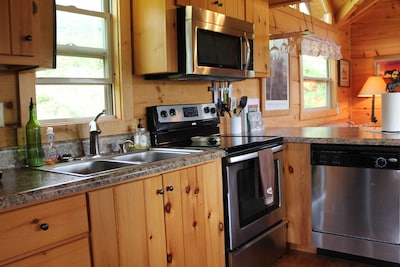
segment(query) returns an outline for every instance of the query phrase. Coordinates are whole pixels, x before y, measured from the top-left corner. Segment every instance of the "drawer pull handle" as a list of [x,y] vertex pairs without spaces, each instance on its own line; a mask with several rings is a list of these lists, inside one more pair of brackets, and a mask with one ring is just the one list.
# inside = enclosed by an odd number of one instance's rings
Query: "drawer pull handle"
[[172,186],[167,186],[166,189],[168,191],[173,191],[174,189],[174,187]]
[[33,39],[32,35],[28,35],[27,36],[26,35],[24,39],[26,40],[24,41],[32,41]]
[[40,225],[40,229],[44,231],[47,231],[49,229],[49,225],[46,223],[44,223]]

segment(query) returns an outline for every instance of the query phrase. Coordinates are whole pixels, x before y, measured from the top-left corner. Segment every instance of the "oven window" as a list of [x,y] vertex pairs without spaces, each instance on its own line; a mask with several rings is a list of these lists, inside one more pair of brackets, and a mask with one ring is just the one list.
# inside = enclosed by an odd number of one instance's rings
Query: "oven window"
[[239,222],[241,228],[252,222],[265,215],[278,207],[279,199],[279,191],[276,166],[277,165],[275,160],[275,183],[274,202],[266,207],[264,200],[259,197],[260,193],[255,190],[260,190],[259,186],[260,184],[260,176],[258,164],[258,159],[255,160],[249,160],[242,163],[242,167],[237,172],[237,188],[238,192],[239,212]]
[[206,30],[198,29],[197,32],[198,64],[200,66],[218,67],[223,68],[241,69],[241,57],[242,53],[241,48],[241,38],[239,37],[224,34]]

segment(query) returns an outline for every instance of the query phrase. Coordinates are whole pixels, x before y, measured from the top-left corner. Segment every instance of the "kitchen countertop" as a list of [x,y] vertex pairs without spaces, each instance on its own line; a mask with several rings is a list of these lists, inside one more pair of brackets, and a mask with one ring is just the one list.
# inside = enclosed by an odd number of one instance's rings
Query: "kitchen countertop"
[[33,203],[97,189],[103,187],[124,182],[132,181],[150,175],[204,162],[225,156],[225,151],[214,149],[170,159],[149,163],[134,165],[120,169],[97,175],[85,176],[80,176],[61,174],[50,172],[37,170],[32,168],[17,168],[3,169],[2,177],[0,180],[0,210],[6,210]]
[[[84,177],[54,173],[27,168],[4,169],[2,179],[0,179],[0,210],[6,210],[15,208],[24,205],[97,189],[103,187],[142,178],[146,176],[179,168],[226,156],[224,150],[208,150],[208,151],[171,159],[119,169],[114,171],[103,174]],[[383,133],[380,128],[364,127],[284,127],[271,128],[266,127],[262,133],[265,136],[282,136],[284,142],[299,143],[351,144],[356,145],[369,145],[400,146],[400,133]],[[261,133],[252,133],[257,136]]]
[[263,130],[265,135],[273,136],[277,135],[283,137],[284,142],[301,143],[311,143],[334,144],[370,145],[395,146],[400,146],[400,133],[386,133],[381,131],[381,128],[373,127],[285,127],[269,128],[267,127]]

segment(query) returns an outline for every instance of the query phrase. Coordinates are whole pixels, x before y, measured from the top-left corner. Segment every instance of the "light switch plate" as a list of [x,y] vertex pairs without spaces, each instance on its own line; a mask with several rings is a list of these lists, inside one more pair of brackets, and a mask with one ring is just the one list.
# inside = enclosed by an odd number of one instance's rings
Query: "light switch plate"
[[0,102],[0,127],[4,127],[5,126],[4,123],[4,115],[3,104],[4,103]]

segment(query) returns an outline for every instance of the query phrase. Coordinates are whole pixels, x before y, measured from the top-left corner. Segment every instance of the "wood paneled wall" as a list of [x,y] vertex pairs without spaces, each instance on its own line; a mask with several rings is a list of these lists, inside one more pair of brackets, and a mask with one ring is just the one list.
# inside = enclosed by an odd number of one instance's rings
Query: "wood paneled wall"
[[[133,119],[126,120],[122,119],[115,122],[99,124],[103,131],[103,136],[119,133],[121,134],[133,132],[137,119],[145,117],[145,107],[153,105],[208,102],[212,102],[212,93],[207,90],[211,82],[146,81],[142,76],[132,75],[129,79],[121,77],[122,83],[121,88],[129,93],[124,96],[122,107],[125,113],[133,114]],[[272,126],[311,126],[349,120],[351,112],[351,88],[338,88],[337,97],[340,107],[340,114],[316,119],[301,119],[300,114],[301,110],[300,99],[299,53],[290,57],[290,110],[284,115],[264,116],[264,123],[267,127]],[[342,47],[342,52],[345,58],[350,58],[350,40],[347,29],[341,30],[308,17],[298,13],[289,8],[279,8],[270,10],[270,30],[274,33],[289,32],[302,30],[306,27],[312,27],[313,32],[320,36],[332,39]],[[18,88],[18,74],[0,74],[0,102],[10,101],[16,104],[13,109],[6,111],[6,123],[18,123],[20,115],[17,107],[18,91],[26,88]],[[124,52],[124,56],[121,62],[123,76],[131,75],[132,69],[130,62],[130,55],[128,47],[131,47],[129,32],[129,24],[131,20],[129,13],[130,9],[125,7],[131,3],[127,0],[120,0],[124,7],[122,12],[123,22],[122,41],[119,42]],[[261,98],[261,79],[250,79],[233,83],[234,95],[239,96],[246,95],[251,98]],[[59,126],[56,130],[58,140],[63,140],[87,138],[87,123],[65,127]],[[1,141],[0,148],[18,145],[16,130],[12,127],[0,128]],[[222,118],[222,130],[226,128],[225,122],[226,118]],[[34,78],[31,82],[34,89]],[[126,84],[128,80],[130,84]]]
[[[352,83],[352,107],[351,120],[356,124],[369,124],[371,115],[371,98],[358,98],[357,96],[367,78],[375,74],[374,67],[374,60],[376,57],[389,56],[400,56],[400,37],[398,30],[400,23],[400,10],[399,1],[395,0],[382,0],[351,25],[350,31],[351,35],[351,51]],[[376,126],[381,126],[381,97],[376,97],[375,107],[376,116],[378,120]]]

